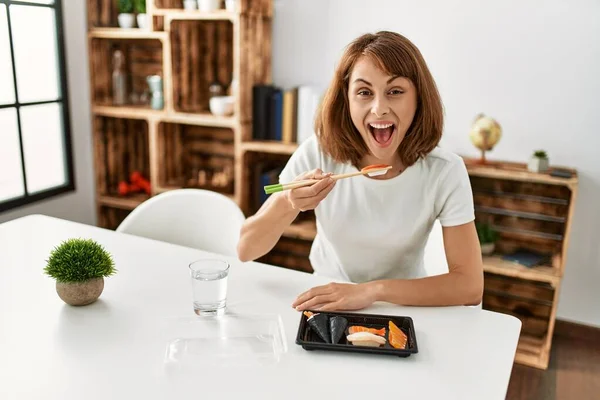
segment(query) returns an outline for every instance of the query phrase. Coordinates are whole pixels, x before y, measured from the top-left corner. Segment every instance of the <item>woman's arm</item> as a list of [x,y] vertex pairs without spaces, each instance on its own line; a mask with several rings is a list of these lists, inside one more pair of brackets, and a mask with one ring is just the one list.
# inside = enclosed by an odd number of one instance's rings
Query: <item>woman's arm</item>
[[258,212],[246,220],[241,229],[237,250],[239,259],[244,262],[254,260],[266,254],[274,247],[286,228],[293,222],[300,212],[314,209],[329,193],[335,185],[335,181],[330,178],[331,174],[325,174],[319,169],[299,175],[295,180],[304,179],[319,179],[319,182],[315,183],[310,186],[298,188],[270,195]]
[[249,261],[257,259],[270,251],[275,245],[280,238],[283,232],[295,219],[301,210],[292,209],[292,206],[286,198],[285,192],[280,192],[271,195],[256,214],[248,218],[243,225],[240,234],[240,239],[237,246],[238,256],[241,261]]
[[313,288],[299,296],[292,305],[299,310],[310,309],[319,309],[324,311],[341,310],[356,310],[364,308],[376,301],[383,301],[401,305],[430,306],[475,305],[481,303],[483,291],[483,270],[480,246],[474,223],[462,224],[464,225],[443,228],[444,245],[449,268],[449,272],[445,274],[411,280],[392,279],[388,280],[381,280],[360,284],[341,284],[335,283]]

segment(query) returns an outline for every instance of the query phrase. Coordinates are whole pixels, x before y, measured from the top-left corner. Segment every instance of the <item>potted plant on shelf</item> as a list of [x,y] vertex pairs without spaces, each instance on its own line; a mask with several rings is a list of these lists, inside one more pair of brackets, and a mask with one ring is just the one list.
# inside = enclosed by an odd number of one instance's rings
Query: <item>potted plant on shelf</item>
[[132,28],[134,25],[135,18],[133,13],[134,9],[133,2],[132,0],[118,0],[118,23],[121,28]]
[[147,26],[146,21],[147,23],[146,10],[146,0],[134,0],[134,7],[135,11],[137,14],[136,19],[137,17],[137,24],[139,28],[145,29]]
[[529,171],[538,173],[547,171],[549,167],[549,160],[547,154],[544,150],[536,150],[529,161],[528,166]]
[[70,239],[63,242],[52,251],[44,269],[45,273],[56,280],[56,292],[65,303],[75,306],[80,306],[90,304],[97,300],[104,288],[104,278],[112,275],[116,272],[112,256],[98,243],[90,239]]
[[487,223],[477,223],[476,228],[481,247],[481,251],[483,255],[489,255],[493,253],[495,249],[495,244],[498,238],[498,233]]

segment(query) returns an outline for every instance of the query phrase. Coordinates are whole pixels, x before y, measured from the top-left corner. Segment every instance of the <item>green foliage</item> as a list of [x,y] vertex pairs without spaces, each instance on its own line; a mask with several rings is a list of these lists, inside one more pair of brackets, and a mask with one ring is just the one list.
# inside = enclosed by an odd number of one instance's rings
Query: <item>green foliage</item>
[[485,223],[476,223],[476,227],[479,240],[481,244],[494,243],[498,240],[498,234],[489,224]]
[[538,158],[546,159],[548,158],[547,155],[546,151],[542,150],[538,150],[534,152],[534,156]]
[[90,239],[70,239],[62,242],[59,246],[54,248],[51,253],[44,270],[46,274],[60,282],[81,282],[96,278],[105,277],[113,275],[116,271],[112,257],[101,245]]
[[119,13],[132,13],[134,8],[133,1],[131,0],[118,0],[118,9]]
[[134,6],[136,13],[143,14],[147,13],[146,12],[146,0],[134,0]]

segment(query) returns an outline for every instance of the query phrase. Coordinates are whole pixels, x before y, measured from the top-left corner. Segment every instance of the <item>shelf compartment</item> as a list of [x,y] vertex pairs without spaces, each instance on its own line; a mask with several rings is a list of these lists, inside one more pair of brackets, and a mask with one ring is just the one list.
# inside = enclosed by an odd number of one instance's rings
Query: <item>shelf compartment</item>
[[118,27],[118,2],[111,0],[87,0],[87,8],[88,26],[89,28],[112,27]]
[[100,203],[123,209],[131,209],[146,197],[140,197],[138,192],[123,196],[119,194],[119,183],[123,181],[129,182],[131,174],[137,171],[141,173],[144,178],[150,180],[148,124],[142,120],[126,119],[95,116],[94,121],[94,139],[95,159],[97,178],[97,191]]
[[[90,55],[92,91],[92,103],[96,106],[132,107],[152,112],[149,106],[150,95],[146,78],[151,75],[162,75],[163,71],[162,64],[162,41],[155,39],[121,39],[91,38],[90,43]],[[113,53],[118,50],[123,51],[125,62],[124,70],[127,77],[127,97],[125,105],[115,105],[113,101],[112,76],[113,62]]]
[[128,216],[131,211],[117,207],[113,207],[109,206],[101,205],[98,210],[98,226],[103,228],[112,230],[116,230],[123,220]]
[[210,85],[217,79],[224,88],[226,95],[233,78],[233,25],[228,21],[197,21],[180,20],[172,22],[170,32],[172,47],[172,71],[173,75],[172,88],[174,111],[188,113],[209,113]]
[[554,167],[548,171],[543,173],[535,173],[527,170],[527,165],[523,163],[519,163],[500,161],[489,161],[484,165],[480,164],[479,160],[464,157],[464,159],[469,175],[473,177],[488,178],[505,181],[520,182],[529,182],[531,187],[539,186],[538,184],[569,188],[577,185],[578,179],[576,171],[569,168],[560,168],[572,172],[572,178],[566,178],[556,177],[549,175]]
[[160,123],[158,130],[158,156],[163,161],[164,167],[159,171],[158,180],[159,191],[176,188],[201,188],[215,191],[233,196],[234,190],[234,134],[232,130],[227,128],[206,127],[172,123]]

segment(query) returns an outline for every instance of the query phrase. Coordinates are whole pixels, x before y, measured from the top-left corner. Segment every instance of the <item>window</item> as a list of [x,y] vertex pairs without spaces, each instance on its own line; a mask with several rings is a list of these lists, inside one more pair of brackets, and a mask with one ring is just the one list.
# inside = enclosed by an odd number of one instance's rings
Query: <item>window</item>
[[74,190],[73,165],[72,161],[64,46],[62,26],[62,0],[34,0],[24,1],[0,0],[0,212]]

